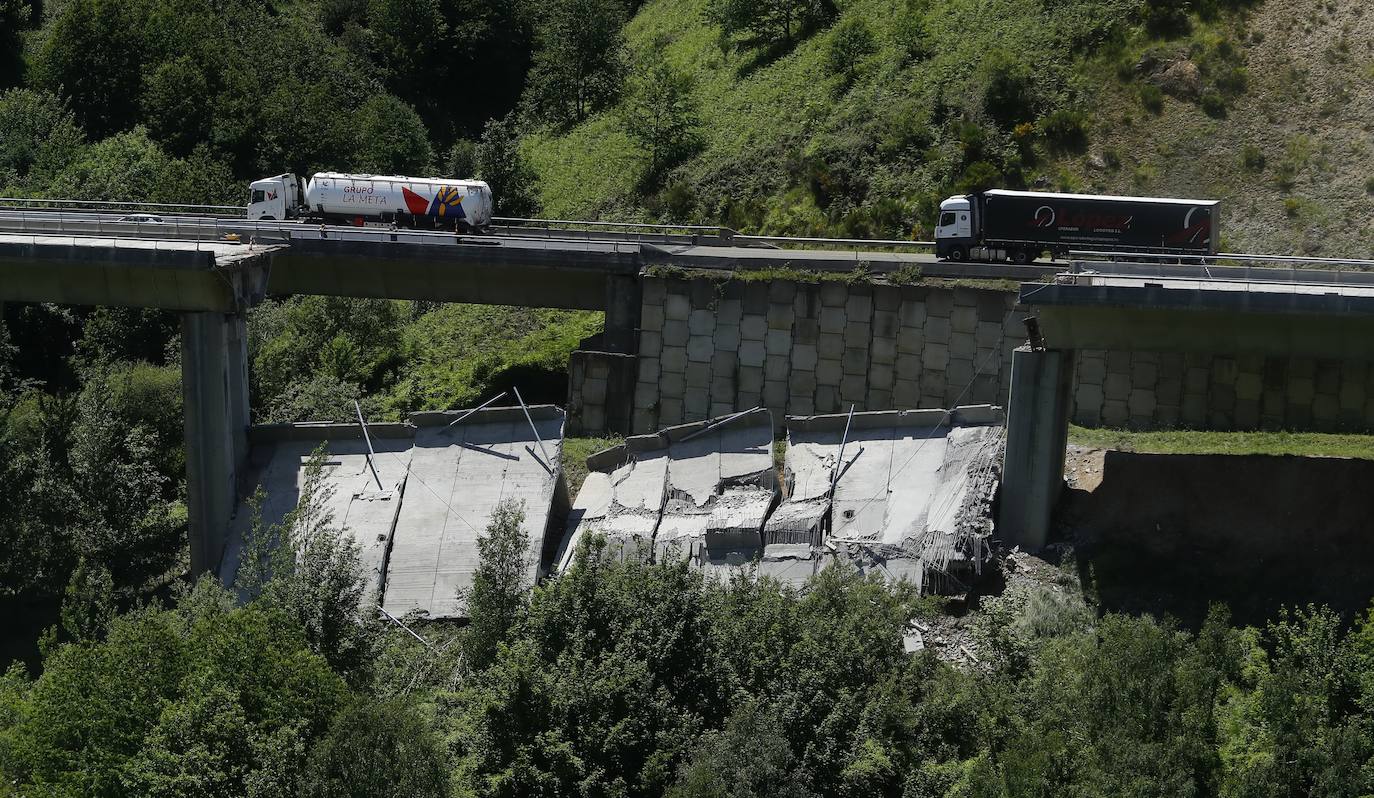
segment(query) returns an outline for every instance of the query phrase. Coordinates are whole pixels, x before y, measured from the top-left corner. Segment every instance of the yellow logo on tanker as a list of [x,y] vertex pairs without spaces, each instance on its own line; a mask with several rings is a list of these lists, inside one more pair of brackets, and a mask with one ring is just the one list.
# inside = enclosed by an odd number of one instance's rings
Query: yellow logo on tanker
[[429,200],[405,187],[402,188],[403,197],[410,212],[416,215],[447,216],[455,216],[459,218],[465,218],[465,212],[461,205],[464,195],[462,188],[447,186],[443,186],[438,189],[433,200]]

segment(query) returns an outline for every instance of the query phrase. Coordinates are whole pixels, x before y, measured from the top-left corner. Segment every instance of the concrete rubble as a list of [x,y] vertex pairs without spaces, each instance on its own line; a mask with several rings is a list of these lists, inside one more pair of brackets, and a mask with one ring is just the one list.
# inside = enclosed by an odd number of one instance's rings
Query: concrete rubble
[[842,559],[894,581],[904,579],[929,592],[957,588],[982,568],[993,527],[990,507],[998,485],[1004,429],[1001,408],[971,405],[954,409],[857,413],[787,418],[788,442],[783,485],[776,484],[771,452],[773,433],[771,414],[765,409],[665,429],[654,435],[638,436],[588,459],[590,473],[573,507],[558,564],[566,569],[581,537],[593,531],[605,536],[609,546],[623,555],[651,557],[681,556],[700,567],[723,575],[736,568],[757,565],[758,573],[799,585],[828,565]]
[[[368,463],[367,449],[358,424],[291,424],[256,427],[252,431],[253,482],[263,487],[262,523],[279,524],[296,505],[311,454],[323,444],[325,455],[322,483],[334,524],[359,543],[371,594],[385,610],[398,618],[413,612],[428,618],[462,618],[465,611],[460,592],[469,587],[477,561],[476,542],[499,501],[513,497],[524,504],[524,528],[533,550],[527,574],[530,585],[546,571],[568,515],[567,496],[559,462],[565,414],[559,407],[530,406],[530,421],[520,407],[482,409],[452,427],[460,411],[412,414],[405,423],[368,424],[380,489]],[[219,571],[226,584],[233,583],[252,513],[246,504],[239,505]]]
[[655,434],[631,437],[622,445],[593,455],[588,461],[590,473],[575,502],[559,559],[560,567],[567,566],[583,533],[590,528],[605,536],[608,545],[625,556],[684,557],[701,567],[716,568],[746,564],[761,545],[763,523],[777,496],[772,464],[772,414],[761,408],[734,415],[726,424],[719,419],[667,428]]

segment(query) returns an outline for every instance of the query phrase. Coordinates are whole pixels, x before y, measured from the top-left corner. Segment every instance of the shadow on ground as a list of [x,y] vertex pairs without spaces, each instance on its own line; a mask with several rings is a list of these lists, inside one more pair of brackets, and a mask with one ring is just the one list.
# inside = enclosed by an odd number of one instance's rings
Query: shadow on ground
[[1374,461],[1284,456],[1158,455],[1096,450],[1071,452],[1068,473],[1071,483],[1062,497],[1057,519],[1062,536],[1073,541],[1084,587],[1095,592],[1103,610],[1173,616],[1190,629],[1199,626],[1211,602],[1227,603],[1237,623],[1263,624],[1283,606],[1324,602],[1348,619],[1367,608],[1374,594]]

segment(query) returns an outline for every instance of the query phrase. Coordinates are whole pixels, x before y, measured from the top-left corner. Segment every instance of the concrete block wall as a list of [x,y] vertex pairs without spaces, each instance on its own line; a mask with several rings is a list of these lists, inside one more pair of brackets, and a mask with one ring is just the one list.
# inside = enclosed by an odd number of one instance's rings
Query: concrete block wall
[[768,407],[776,417],[839,412],[854,404],[859,411],[1005,402],[1012,350],[1025,338],[1019,318],[1012,311],[1016,295],[1002,291],[836,283],[809,284],[789,282],[721,282],[644,277],[638,371],[631,427],[638,433],[758,406]]
[[[1026,337],[1013,293],[993,290],[859,284],[690,280],[644,276],[637,356],[596,352],[575,352],[570,367],[568,431],[570,435],[645,432],[764,405],[775,417],[841,412],[854,404],[858,410],[909,409],[1006,402],[1012,352]],[[1134,428],[1374,430],[1374,365],[1349,361],[1136,351],[1080,350],[1074,358],[1070,418],[1079,425]]]
[[1276,429],[1331,431],[1374,429],[1374,369],[1366,362],[1293,358],[1124,351],[1083,350],[1078,353],[1071,416],[1075,423],[1086,426],[1149,428],[1199,428],[1225,430]]
[[571,354],[569,365],[569,388],[566,425],[567,435],[596,435],[606,431],[627,434],[631,431],[630,398],[636,375],[636,359],[634,355],[597,351],[576,350]]

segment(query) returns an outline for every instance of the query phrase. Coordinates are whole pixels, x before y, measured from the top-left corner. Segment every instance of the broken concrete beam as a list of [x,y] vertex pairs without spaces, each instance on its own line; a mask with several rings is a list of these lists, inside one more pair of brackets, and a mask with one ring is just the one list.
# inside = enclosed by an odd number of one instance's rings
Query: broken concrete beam
[[737,488],[724,491],[713,506],[705,532],[705,544],[708,550],[721,551],[733,549],[745,549],[758,550],[762,545],[762,529],[776,495],[773,491],[759,488]]
[[807,501],[784,501],[771,513],[764,527],[764,544],[769,547],[776,545],[793,545],[820,546],[822,542],[823,525],[827,514],[828,503],[820,498]]

